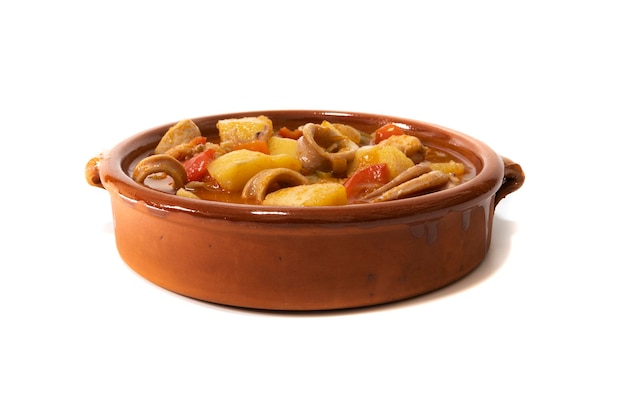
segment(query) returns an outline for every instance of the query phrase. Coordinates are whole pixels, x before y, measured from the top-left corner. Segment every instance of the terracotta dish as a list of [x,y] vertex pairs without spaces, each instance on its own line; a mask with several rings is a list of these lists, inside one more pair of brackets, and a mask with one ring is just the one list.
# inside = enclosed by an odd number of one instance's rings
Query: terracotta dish
[[88,184],[106,189],[110,193],[117,248],[123,260],[140,275],[161,287],[192,298],[225,305],[272,310],[323,310],[370,306],[409,298],[439,289],[460,279],[479,265],[489,250],[494,210],[500,200],[523,185],[525,177],[521,167],[472,137],[450,129],[418,121],[380,115],[345,112],[291,110],[287,111],[260,111],[193,118],[204,136],[217,136],[216,122],[222,119],[264,115],[275,121],[274,125],[294,129],[307,122],[345,123],[368,133],[389,122],[393,122],[431,146],[455,153],[476,171],[475,177],[458,186],[424,195],[386,202],[328,207],[286,207],[224,203],[191,199],[160,192],[137,183],[128,175],[133,163],[153,150],[171,124],[151,129],[130,138],[88,162],[86,172]]

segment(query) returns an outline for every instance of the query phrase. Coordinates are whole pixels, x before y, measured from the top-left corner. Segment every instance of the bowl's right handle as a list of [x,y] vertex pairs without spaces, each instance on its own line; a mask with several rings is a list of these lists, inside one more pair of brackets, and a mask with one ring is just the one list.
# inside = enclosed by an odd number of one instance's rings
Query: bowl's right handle
[[501,157],[504,164],[504,175],[503,182],[499,189],[496,191],[495,198],[495,203],[496,205],[509,194],[515,191],[521,187],[525,180],[525,175],[520,165],[505,157]]

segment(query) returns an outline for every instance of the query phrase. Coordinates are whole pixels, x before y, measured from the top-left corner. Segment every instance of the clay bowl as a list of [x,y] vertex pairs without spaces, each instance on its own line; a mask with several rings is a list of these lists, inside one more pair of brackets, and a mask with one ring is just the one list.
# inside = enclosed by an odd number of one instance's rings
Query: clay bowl
[[396,201],[335,207],[273,207],[204,201],[178,197],[150,189],[133,181],[128,174],[133,162],[150,152],[173,123],[145,131],[126,140],[87,163],[88,184],[104,188],[110,193],[117,248],[122,259],[137,273],[157,285],[184,296],[219,304],[268,310],[323,310],[370,306],[410,298],[442,288],[465,276],[482,262],[490,246],[494,209],[500,200],[523,185],[524,174],[519,165],[497,154],[483,143],[463,133],[424,122],[380,115],[346,112],[289,110],[285,111],[260,111],[202,117],[194,120],[205,136],[217,136],[216,122],[221,119],[264,114],[271,118],[276,126],[295,128],[307,122],[329,121],[348,124],[369,133],[388,122],[393,122],[421,139],[428,146],[442,148],[459,156],[477,172],[474,178],[454,188]]

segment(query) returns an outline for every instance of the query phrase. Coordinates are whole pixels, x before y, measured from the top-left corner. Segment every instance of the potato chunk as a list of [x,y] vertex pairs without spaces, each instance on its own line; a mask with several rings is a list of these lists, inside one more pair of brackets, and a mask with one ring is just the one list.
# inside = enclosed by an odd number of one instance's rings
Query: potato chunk
[[232,150],[236,146],[245,143],[259,140],[267,142],[273,133],[273,124],[271,120],[265,116],[259,116],[257,117],[248,117],[228,119],[218,120],[217,125],[219,133],[221,146],[228,151]]
[[393,146],[399,149],[406,155],[409,157],[411,157],[424,149],[419,138],[411,135],[394,135],[383,141],[378,146]]
[[155,150],[155,154],[161,154],[177,146],[188,142],[201,135],[200,129],[198,127],[192,120],[186,119],[180,121],[168,129],[168,130],[161,139]]
[[434,162],[430,164],[431,169],[440,171],[446,174],[452,174],[460,178],[465,172],[465,167],[463,163],[457,162],[453,160],[448,161],[450,162]]
[[297,141],[293,139],[276,136],[272,136],[268,141],[268,145],[269,153],[272,155],[286,154],[297,158],[298,155],[297,150]]
[[384,163],[388,165],[389,171],[390,179],[394,178],[399,174],[414,165],[413,161],[408,157],[401,150],[394,146],[383,146],[378,145],[374,146],[367,146],[359,148],[356,152],[354,162],[353,160],[348,171],[348,176],[365,167],[371,165]]
[[283,188],[267,195],[261,204],[265,205],[286,206],[335,206],[347,204],[347,197],[345,187],[341,184],[333,182],[319,183]]
[[296,158],[285,154],[275,155],[269,155],[259,152],[243,149],[239,149],[225,154],[216,159],[209,165],[208,170],[210,174],[219,184],[224,189],[230,191],[241,191],[249,180],[255,175],[264,169],[277,168],[286,168],[299,171],[301,167],[300,161]]

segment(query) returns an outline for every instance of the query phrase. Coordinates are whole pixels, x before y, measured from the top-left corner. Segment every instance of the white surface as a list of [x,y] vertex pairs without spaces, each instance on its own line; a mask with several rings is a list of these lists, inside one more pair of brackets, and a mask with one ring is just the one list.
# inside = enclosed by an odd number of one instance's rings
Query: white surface
[[[340,2],[230,2],[226,5],[200,7],[192,2],[109,2],[96,6],[86,2],[14,2],[0,6],[0,93],[4,182],[1,198],[0,359],[0,416],[163,415],[276,416],[365,415],[486,416],[625,415],[624,303],[624,219],[618,199],[623,191],[623,155],[625,103],[624,24],[617,2],[431,2],[406,9],[407,2],[362,2],[359,10]],[[483,265],[463,281],[437,293],[388,306],[354,311],[306,315],[251,312],[192,301],[156,287],[130,271],[116,254],[107,192],[87,186],[82,171],[88,159],[138,131],[178,119],[233,111],[281,108],[321,108],[385,113],[437,123],[471,134],[522,165],[528,182],[497,206],[492,249]]]

